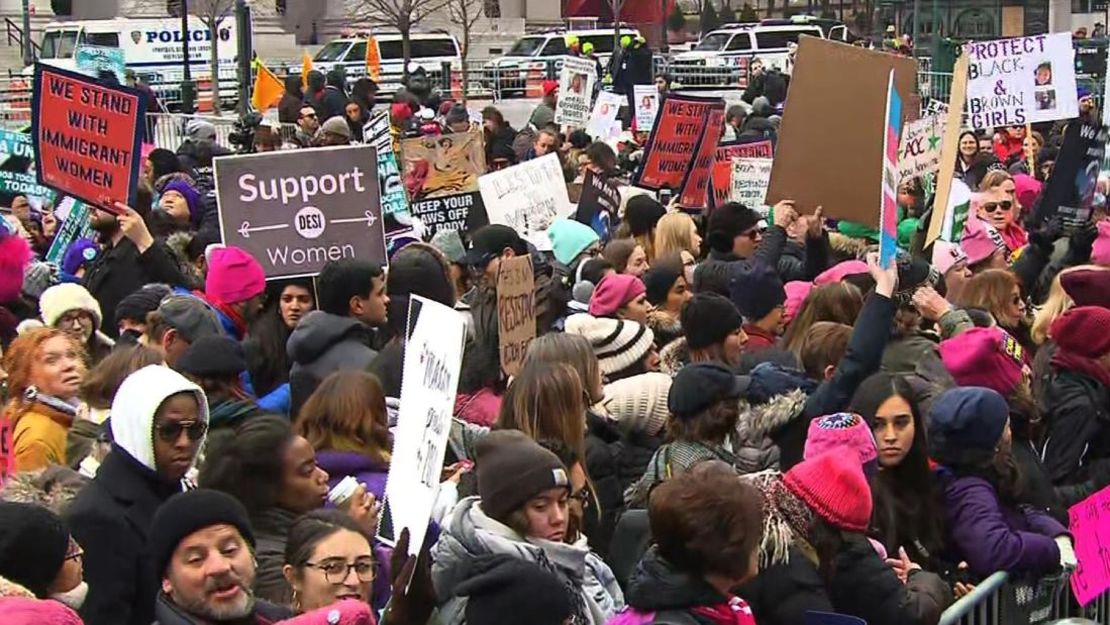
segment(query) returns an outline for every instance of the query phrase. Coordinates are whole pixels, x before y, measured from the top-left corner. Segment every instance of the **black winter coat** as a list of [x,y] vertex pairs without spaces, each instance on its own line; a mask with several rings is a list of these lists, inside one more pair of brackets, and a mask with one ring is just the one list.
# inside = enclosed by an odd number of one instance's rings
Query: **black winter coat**
[[833,607],[817,569],[803,553],[794,547],[790,547],[788,561],[763,568],[756,577],[739,588],[736,593],[748,602],[758,625],[802,625],[805,621],[805,614],[810,611],[833,612]]
[[[200,625],[206,622],[187,614],[167,598],[164,594],[160,593],[157,599],[155,610],[155,620],[153,625]],[[269,603],[263,600],[257,600],[254,609],[255,620],[247,621],[244,625],[255,623],[274,623],[292,618],[295,614],[291,609]]]
[[663,443],[662,438],[649,435],[642,431],[634,431],[622,436],[620,448],[620,453],[617,458],[618,472],[618,479],[622,493],[637,482],[642,476],[655,453]]
[[319,119],[321,124],[332,117],[338,116],[345,117],[345,108],[347,100],[347,96],[339,89],[333,86],[329,85],[324,90],[321,102],[323,114]]
[[186,281],[171,253],[163,244],[156,242],[142,254],[130,239],[123,238],[114,246],[108,248],[94,260],[84,277],[82,283],[98,302],[103,313],[101,331],[113,338],[118,336],[118,328],[115,321],[115,308],[123,298],[149,283],[165,283],[171,286],[187,286]]
[[620,434],[615,425],[606,419],[591,412],[587,412],[586,459],[586,468],[594,487],[600,507],[600,515],[593,505],[586,512],[583,531],[587,535],[590,548],[604,559],[608,557],[609,547],[619,514],[623,508],[623,494],[618,473],[618,459],[621,455]]
[[1047,429],[1042,455],[1045,468],[1064,505],[1070,506],[1110,483],[1110,389],[1089,377],[1069,371],[1060,371],[1054,375],[1042,400]]
[[79,492],[64,515],[73,537],[84,549],[84,576],[89,584],[89,594],[79,614],[87,625],[148,625],[153,621],[155,600],[159,591],[161,575],[156,572],[147,554],[147,539],[155,511],[166,499],[182,490],[181,484],[165,482],[118,447],[114,447],[100,467],[95,478]]

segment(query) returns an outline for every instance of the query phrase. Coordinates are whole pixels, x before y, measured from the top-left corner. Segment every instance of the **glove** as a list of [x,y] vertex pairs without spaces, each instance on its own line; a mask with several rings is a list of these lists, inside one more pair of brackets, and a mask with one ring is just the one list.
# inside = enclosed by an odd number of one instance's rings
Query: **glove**
[[1048,257],[1054,250],[1056,240],[1062,235],[1062,220],[1058,217],[1053,217],[1040,228],[1029,233],[1029,241],[1031,245],[1035,247]]
[[1075,231],[1069,238],[1069,255],[1078,262],[1086,262],[1090,257],[1094,241],[1097,237],[1098,233],[1095,222],[1088,222],[1081,228]]
[[429,533],[425,533],[425,539],[421,549],[417,556],[408,556],[409,533],[407,528],[402,531],[391,556],[392,588],[392,595],[382,622],[388,625],[425,625],[437,604],[437,600],[431,578],[430,559],[431,542]]
[[1060,567],[1066,570],[1074,570],[1077,565],[1077,560],[1072,543],[1072,539],[1066,535],[1059,535],[1054,540],[1059,548],[1060,556]]

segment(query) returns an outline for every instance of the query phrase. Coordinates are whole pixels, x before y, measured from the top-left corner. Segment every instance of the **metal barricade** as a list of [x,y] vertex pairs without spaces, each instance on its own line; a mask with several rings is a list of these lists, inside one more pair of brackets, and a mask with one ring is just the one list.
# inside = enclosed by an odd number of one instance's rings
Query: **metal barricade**
[[1012,580],[1008,573],[999,571],[993,574],[978,584],[972,592],[958,600],[941,615],[938,625],[1050,625],[1062,619],[1074,618],[1088,619],[1097,623],[1110,623],[1110,593],[1103,594],[1086,607],[1080,607],[1075,600],[1070,588],[1070,579],[1067,573],[1044,577],[1033,582]]

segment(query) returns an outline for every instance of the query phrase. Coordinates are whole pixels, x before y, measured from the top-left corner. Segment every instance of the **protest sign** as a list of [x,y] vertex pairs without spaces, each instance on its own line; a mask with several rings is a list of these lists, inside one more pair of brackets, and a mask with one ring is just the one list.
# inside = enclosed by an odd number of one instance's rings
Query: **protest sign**
[[[948,211],[953,206],[950,197],[955,179],[954,173],[958,154],[958,141],[961,129],[967,83],[968,58],[962,54],[955,62],[945,130],[943,137],[934,201],[934,210],[931,215],[924,245],[928,245],[941,236],[942,230],[951,226],[952,218]],[[941,207],[945,212],[938,213],[935,207]]]
[[124,51],[120,48],[99,46],[83,44],[77,47],[74,54],[76,70],[93,78],[99,78],[102,72],[112,73],[120,84],[125,84],[126,63]]
[[[774,165],[766,201],[772,205],[786,199],[794,200],[799,212],[808,213],[823,205],[824,216],[849,220],[874,227],[878,225],[879,217],[874,191],[882,185],[883,133],[890,70],[895,70],[894,87],[905,102],[914,91],[917,83],[917,67],[914,59],[865,49],[816,37],[802,37],[790,82],[790,91],[775,151]],[[852,115],[844,116],[842,111],[852,110]]]
[[932,115],[905,124],[901,138],[898,156],[898,180],[903,181],[936,173],[940,165],[941,143],[946,123],[945,116]]
[[1078,109],[1073,46],[1070,32],[988,41],[975,41],[964,45],[964,51],[969,60],[967,94],[968,126],[974,130],[1074,118],[1078,115]]
[[894,262],[897,251],[897,228],[898,224],[897,203],[899,148],[902,125],[902,101],[894,87],[894,69],[889,73],[886,112],[884,120],[882,175],[880,190],[880,219],[879,256],[880,266],[886,269],[891,267]]
[[555,220],[569,215],[574,208],[569,199],[562,168],[557,156],[553,153],[498,171],[489,173],[479,178],[479,186],[489,223],[508,225],[537,248],[544,251],[552,249],[546,234],[547,230]]
[[729,187],[730,191],[727,201],[738,202],[751,209],[758,211],[764,217],[768,216],[765,198],[773,165],[773,160],[769,158],[733,158],[731,164],[731,182]]
[[674,94],[669,94],[664,98],[644,151],[643,165],[637,173],[634,185],[655,191],[667,188],[673,191],[680,189],[695,156],[709,112],[723,101],[718,98],[703,98]]
[[1074,594],[1080,606],[1086,606],[1110,588],[1110,487],[1106,487],[1068,509],[1069,518],[1068,529],[1074,539],[1074,549],[1078,567],[1070,574],[1070,583]]
[[529,254],[500,260],[497,278],[497,293],[498,333],[501,369],[509,376],[517,376],[524,361],[528,346],[536,336],[536,319],[533,266]]
[[405,527],[410,531],[409,554],[414,555],[420,551],[440,484],[440,475],[448,442],[466,332],[464,317],[452,308],[413,294],[410,299],[406,338],[404,350],[399,413],[393,439],[392,455],[385,490],[388,513],[396,537]]
[[605,176],[594,174],[592,170],[587,170],[583,180],[581,194],[579,198],[574,220],[592,227],[601,237],[602,231],[608,230],[608,224],[612,223],[614,217],[618,212],[621,200],[620,189]]
[[112,209],[114,201],[132,206],[138,182],[139,156],[146,100],[136,90],[102,85],[85,76],[42,64],[36,64],[32,110],[32,134],[35,152],[38,156],[38,182],[94,205]]
[[741,143],[736,141],[718,143],[710,184],[711,188],[710,199],[713,206],[718,206],[730,200],[732,184],[733,158],[763,158],[770,159],[773,155],[771,140],[761,140]]
[[87,238],[91,239],[95,233],[91,226],[89,218],[91,212],[86,204],[72,198],[66,197],[61,200],[55,210],[55,215],[59,222],[55,236],[45,257],[46,262],[60,263],[70,245],[78,239]]
[[30,134],[6,130],[0,130],[0,162],[10,157],[22,158],[33,161],[34,157],[34,153],[32,137]]
[[470,214],[473,210],[481,211],[481,199],[478,192],[478,179],[486,170],[484,145],[481,131],[412,138],[401,141],[402,168],[404,183],[410,199],[410,212],[433,233],[443,230],[459,230],[467,228],[474,219]]
[[563,60],[560,76],[559,92],[554,115],[554,120],[557,125],[578,127],[585,126],[590,117],[594,87],[597,80],[597,69],[595,61],[588,58],[566,56]]
[[[1050,219],[1055,215],[1059,215],[1066,230],[1071,232],[1089,222],[1095,207],[1095,195],[1098,176],[1105,151],[1107,136],[1106,127],[1081,122],[1077,120],[1067,126],[1058,156],[1051,175],[1047,181],[1034,215],[1033,223],[1040,224]],[[1035,207],[1022,207],[1029,210]]]
[[315,276],[328,261],[353,258],[387,262],[377,179],[377,156],[374,146],[344,146],[313,149],[308,159],[303,152],[291,151],[221,157],[215,159],[215,174],[222,241],[242,248],[258,260],[268,278]]
[[0,170],[0,193],[15,195],[22,195],[39,200],[39,204],[48,203],[56,196],[53,189],[37,184],[36,175],[4,170]]
[[711,107],[705,119],[702,136],[695,151],[693,160],[681,187],[678,200],[680,206],[686,209],[706,209],[709,205],[709,187],[718,143],[724,121],[725,105],[723,100]]
[[938,220],[940,224],[939,239],[957,244],[962,237],[969,213],[972,193],[969,187],[958,177],[951,181],[947,205],[942,219]]
[[637,131],[646,131],[652,128],[659,109],[659,90],[652,84],[650,85],[634,85],[635,118]]
[[392,143],[388,113],[384,112],[373,115],[364,127],[364,139],[367,144],[374,146],[377,152],[377,171],[384,229],[387,238],[401,233],[411,228],[411,219],[408,196],[404,187]]
[[617,116],[622,105],[627,101],[617,94],[603,91],[599,93],[586,128],[587,132],[596,139],[603,140],[620,134],[621,128]]

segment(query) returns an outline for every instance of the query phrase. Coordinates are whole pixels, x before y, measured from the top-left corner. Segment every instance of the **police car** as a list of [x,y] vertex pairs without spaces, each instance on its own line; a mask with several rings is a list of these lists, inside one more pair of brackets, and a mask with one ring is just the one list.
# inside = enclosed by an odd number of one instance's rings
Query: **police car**
[[[367,48],[372,34],[377,46],[381,64],[379,84],[379,97],[389,97],[402,86],[403,64],[402,37],[398,31],[358,31],[330,41],[319,50],[313,59],[313,69],[326,73],[336,66],[343,66],[349,82],[367,75]],[[410,71],[417,66],[422,67],[434,84],[440,84],[445,63],[455,73],[461,71],[462,64],[458,40],[452,35],[445,32],[410,33]],[[298,63],[289,68],[291,73],[300,74],[301,68]]]
[[[526,35],[517,41],[507,54],[487,62],[482,69],[482,83],[489,89],[499,91],[502,96],[513,94],[524,94],[529,79],[538,77],[557,79],[563,58],[568,52],[567,38],[576,36],[580,47],[588,43],[593,45],[593,54],[599,58],[603,68],[607,66],[614,49],[614,28],[608,28],[575,30],[555,29]],[[640,36],[639,30],[633,27],[621,26],[619,35]]]

